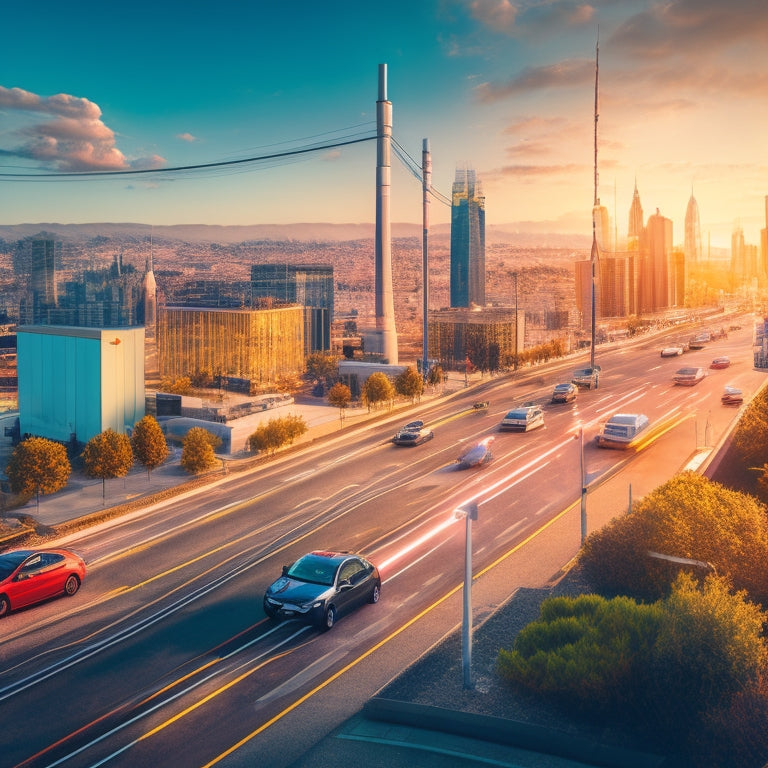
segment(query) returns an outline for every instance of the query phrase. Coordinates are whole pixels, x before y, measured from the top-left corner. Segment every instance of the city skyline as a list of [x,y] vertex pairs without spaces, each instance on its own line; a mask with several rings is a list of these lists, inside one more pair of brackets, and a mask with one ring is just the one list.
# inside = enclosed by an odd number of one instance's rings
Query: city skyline
[[[484,181],[488,226],[514,224],[522,231],[591,232],[595,45],[600,44],[599,195],[622,239],[636,181],[647,212],[657,210],[674,222],[674,243],[683,243],[686,204],[693,193],[700,211],[702,247],[729,247],[733,230],[741,226],[747,243],[759,244],[768,187],[768,161],[760,128],[768,115],[764,97],[768,58],[761,46],[768,28],[768,17],[754,0],[739,0],[726,6],[711,0],[677,0],[661,5],[645,2],[546,3],[503,0],[440,0],[413,5],[395,1],[381,15],[344,1],[333,7],[243,7],[226,1],[212,9],[168,2],[157,6],[138,1],[125,16],[112,18],[93,2],[81,3],[76,15],[51,2],[40,8],[9,7],[7,24],[21,33],[9,36],[0,91],[0,174],[16,173],[165,168],[243,159],[375,134],[377,64],[388,63],[394,137],[412,158],[418,158],[423,137],[431,140],[434,188],[449,197],[455,167],[470,164]],[[33,181],[0,177],[1,223],[131,221],[152,224],[286,224],[302,222],[373,222],[374,214],[376,143],[370,140],[302,156],[223,169],[103,180]],[[411,173],[392,159],[392,222],[419,222],[422,189]],[[450,222],[450,207],[434,202],[431,217],[433,224]]]

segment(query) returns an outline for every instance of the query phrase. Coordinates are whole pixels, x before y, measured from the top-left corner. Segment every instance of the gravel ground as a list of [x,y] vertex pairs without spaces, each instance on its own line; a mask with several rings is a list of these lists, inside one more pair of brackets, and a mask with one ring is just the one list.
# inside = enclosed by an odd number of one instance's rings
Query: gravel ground
[[633,734],[586,717],[578,719],[542,699],[514,688],[496,673],[496,661],[499,648],[510,648],[517,633],[526,625],[538,618],[542,600],[554,595],[577,596],[591,591],[577,568],[572,570],[552,588],[542,589],[521,588],[503,605],[474,630],[472,648],[473,689],[464,689],[463,682],[461,633],[457,632],[446,638],[379,692],[379,698],[413,703],[501,718],[545,727],[607,745],[642,751],[649,749],[647,743]]

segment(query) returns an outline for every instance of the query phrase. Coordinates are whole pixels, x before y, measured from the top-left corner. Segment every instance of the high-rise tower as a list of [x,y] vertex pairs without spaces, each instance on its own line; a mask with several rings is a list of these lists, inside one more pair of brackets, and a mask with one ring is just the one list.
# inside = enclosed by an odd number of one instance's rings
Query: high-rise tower
[[457,169],[452,194],[450,265],[450,302],[452,307],[485,306],[485,198],[474,170]]
[[702,256],[701,231],[698,205],[693,195],[693,190],[691,196],[688,202],[685,218],[684,247],[684,255],[685,259],[688,264],[694,264],[700,261]]
[[628,228],[628,243],[631,250],[635,250],[644,227],[643,211],[637,187],[637,182],[635,179],[635,184],[632,201],[629,213]]
[[57,300],[56,270],[55,257],[55,241],[47,239],[32,240],[31,251],[31,288],[35,305],[42,309],[56,306]]

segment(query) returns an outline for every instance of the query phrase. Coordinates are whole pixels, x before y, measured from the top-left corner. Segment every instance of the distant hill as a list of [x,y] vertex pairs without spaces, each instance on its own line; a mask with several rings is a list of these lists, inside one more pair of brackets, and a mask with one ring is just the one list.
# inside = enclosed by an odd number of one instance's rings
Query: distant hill
[[[353,223],[337,224],[321,223],[269,224],[231,226],[192,224],[157,226],[139,223],[99,223],[65,224],[46,222],[11,225],[0,225],[0,239],[11,242],[46,232],[69,240],[82,242],[97,238],[145,240],[151,236],[157,240],[180,241],[190,243],[218,243],[227,244],[260,241],[342,242],[374,239],[376,226],[372,223]],[[589,248],[591,235],[533,231],[530,223],[510,224],[488,226],[486,230],[486,241],[490,244],[501,243],[529,247]],[[393,223],[390,230],[393,238],[422,238],[422,224]],[[447,240],[450,234],[450,224],[440,224],[430,228],[430,237]]]

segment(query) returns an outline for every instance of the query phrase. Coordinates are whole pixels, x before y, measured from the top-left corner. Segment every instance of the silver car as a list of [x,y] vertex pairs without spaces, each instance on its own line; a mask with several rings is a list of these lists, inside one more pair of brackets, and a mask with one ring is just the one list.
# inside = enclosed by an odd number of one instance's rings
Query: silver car
[[528,431],[544,425],[544,415],[542,409],[537,406],[525,406],[508,412],[501,422],[500,429],[504,431]]

